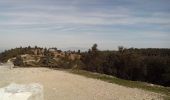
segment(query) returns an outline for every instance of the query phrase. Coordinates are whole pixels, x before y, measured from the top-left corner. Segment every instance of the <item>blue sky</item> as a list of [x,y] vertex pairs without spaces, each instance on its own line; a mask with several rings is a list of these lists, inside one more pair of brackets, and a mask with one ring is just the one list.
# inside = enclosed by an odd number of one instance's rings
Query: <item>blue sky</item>
[[115,49],[121,45],[127,47],[148,48],[146,47],[157,48],[170,48],[170,0],[0,0],[0,48],[4,49],[22,46],[27,46],[29,45],[34,46],[36,45],[44,47],[56,47],[60,48],[75,47],[87,48],[91,47],[94,43],[98,44],[100,49]]

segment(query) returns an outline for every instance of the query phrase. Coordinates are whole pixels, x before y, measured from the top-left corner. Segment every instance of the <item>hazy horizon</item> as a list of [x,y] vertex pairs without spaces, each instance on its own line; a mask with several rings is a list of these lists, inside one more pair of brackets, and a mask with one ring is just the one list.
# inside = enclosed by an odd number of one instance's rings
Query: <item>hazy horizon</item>
[[94,43],[98,43],[99,49],[106,50],[115,50],[119,46],[124,46],[128,48],[132,47],[139,48],[170,48],[170,1],[168,0],[116,0],[11,0],[1,0],[0,3],[0,51],[6,49],[18,47],[22,46],[24,47],[29,46],[52,47],[56,47],[60,49],[73,47],[78,48],[90,48]]

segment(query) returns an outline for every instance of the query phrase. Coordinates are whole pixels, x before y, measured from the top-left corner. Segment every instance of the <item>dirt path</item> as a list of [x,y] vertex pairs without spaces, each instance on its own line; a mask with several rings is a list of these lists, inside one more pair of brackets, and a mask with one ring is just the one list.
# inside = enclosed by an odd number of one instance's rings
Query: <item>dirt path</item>
[[62,71],[54,70],[43,68],[16,68],[11,70],[9,69],[0,69],[0,87],[6,86],[7,85],[13,82],[18,83],[24,83],[22,84],[29,83],[38,83],[43,85],[44,87],[44,100],[162,100],[158,94],[150,92],[132,88],[129,88],[122,86],[94,79],[88,78],[81,76],[72,74]]

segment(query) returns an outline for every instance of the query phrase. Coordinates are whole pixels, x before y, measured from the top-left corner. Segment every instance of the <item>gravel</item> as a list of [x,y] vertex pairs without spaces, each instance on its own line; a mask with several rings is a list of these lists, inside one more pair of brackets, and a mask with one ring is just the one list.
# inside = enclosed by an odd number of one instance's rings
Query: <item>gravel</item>
[[135,88],[130,88],[111,83],[109,83],[99,80],[85,77],[73,74],[63,71],[47,69],[48,68],[16,68],[12,69],[0,69],[0,87],[3,87],[8,85],[13,82],[21,84],[38,83],[44,86],[44,100],[163,100],[160,94],[155,93]]

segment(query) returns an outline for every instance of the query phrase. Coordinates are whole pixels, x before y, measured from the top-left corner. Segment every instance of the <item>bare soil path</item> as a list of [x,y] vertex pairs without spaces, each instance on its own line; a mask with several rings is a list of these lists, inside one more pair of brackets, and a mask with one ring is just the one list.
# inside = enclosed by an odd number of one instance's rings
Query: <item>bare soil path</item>
[[130,88],[122,86],[116,84],[108,83],[103,81],[85,77],[73,74],[63,71],[47,69],[48,68],[16,68],[12,69],[0,69],[0,87],[2,87],[6,86],[11,83],[27,84],[32,83],[38,83],[44,86],[44,100],[162,100],[161,96],[158,94],[138,89]]

